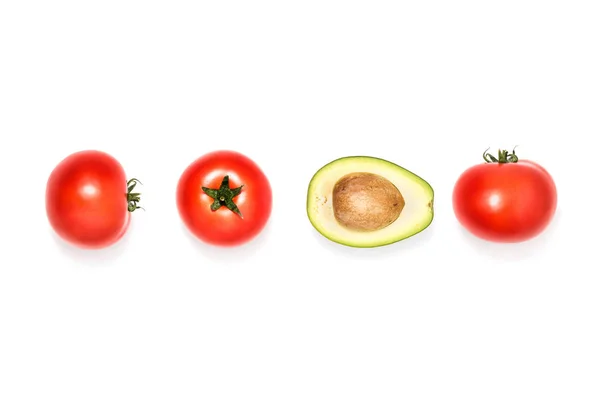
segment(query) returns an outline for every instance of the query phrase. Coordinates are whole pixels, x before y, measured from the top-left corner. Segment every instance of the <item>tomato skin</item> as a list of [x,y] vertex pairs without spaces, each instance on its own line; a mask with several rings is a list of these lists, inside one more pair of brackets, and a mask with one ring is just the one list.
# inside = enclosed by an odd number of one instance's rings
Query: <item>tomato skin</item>
[[[192,162],[181,175],[178,183],[176,196],[178,210],[181,218],[188,230],[199,239],[212,245],[229,247],[243,244],[251,240],[261,232],[269,220],[272,208],[272,190],[268,179],[256,163],[241,153],[227,150],[220,150],[206,154]],[[202,187],[218,189],[225,175],[229,177],[229,188],[237,188],[243,185],[240,194],[233,198],[244,218],[224,206],[214,211],[210,208],[215,200],[203,191]]]
[[115,158],[104,152],[93,150],[87,150],[74,153],[62,160],[51,173],[47,182],[45,201],[47,215],[50,225],[61,238],[78,247],[90,249],[98,249],[110,246],[122,238],[129,226],[130,220],[127,198],[127,181],[124,169]]
[[551,175],[537,163],[525,160],[520,160],[514,163],[488,163],[474,166],[466,170],[456,182],[453,193],[453,204],[454,212],[460,224],[477,237],[489,241],[509,243],[522,242],[531,239],[544,231],[551,221],[555,213],[557,205],[557,190]]

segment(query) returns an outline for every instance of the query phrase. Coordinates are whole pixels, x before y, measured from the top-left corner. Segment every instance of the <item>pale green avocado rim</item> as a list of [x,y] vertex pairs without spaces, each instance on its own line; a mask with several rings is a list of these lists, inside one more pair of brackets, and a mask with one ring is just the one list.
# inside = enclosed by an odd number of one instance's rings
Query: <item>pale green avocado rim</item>
[[[317,170],[309,182],[307,193],[307,203],[306,210],[309,221],[315,230],[322,236],[332,242],[340,244],[348,247],[359,248],[373,248],[385,246],[400,242],[410,238],[426,230],[432,223],[435,217],[435,192],[431,184],[420,176],[401,166],[392,162],[381,158],[369,156],[348,156],[338,158],[326,164]],[[309,211],[309,206],[311,190],[316,177],[325,169],[331,165],[343,160],[347,160],[350,159],[367,159],[388,164],[405,171],[409,173],[426,185],[431,193],[431,211],[429,221],[420,229],[407,236],[392,239],[388,241],[384,241],[378,244],[368,245],[359,245],[351,244],[338,240],[331,239],[319,230]]]

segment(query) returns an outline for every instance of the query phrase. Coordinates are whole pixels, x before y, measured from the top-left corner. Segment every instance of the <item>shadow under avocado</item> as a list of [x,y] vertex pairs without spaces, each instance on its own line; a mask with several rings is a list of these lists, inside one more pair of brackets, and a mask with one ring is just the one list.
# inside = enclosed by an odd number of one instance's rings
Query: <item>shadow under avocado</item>
[[549,226],[541,233],[536,237],[524,242],[516,243],[499,243],[487,241],[479,238],[473,235],[461,226],[459,227],[461,240],[465,240],[470,247],[477,253],[487,258],[510,263],[529,259],[547,250],[553,243],[553,239],[560,226],[561,211],[557,210]]
[[434,235],[435,221],[431,221],[433,222],[424,230],[414,235],[400,241],[390,244],[378,247],[364,248],[358,248],[345,245],[332,241],[328,239],[313,228],[313,235],[318,244],[326,250],[341,256],[354,259],[363,259],[372,260],[383,259],[391,257],[397,257],[406,251],[421,247],[429,242]]

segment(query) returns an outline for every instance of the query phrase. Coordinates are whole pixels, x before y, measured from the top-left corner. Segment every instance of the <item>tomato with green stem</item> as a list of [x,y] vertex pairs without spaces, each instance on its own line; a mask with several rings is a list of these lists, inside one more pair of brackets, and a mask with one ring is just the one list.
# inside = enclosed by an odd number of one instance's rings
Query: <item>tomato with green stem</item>
[[185,169],[178,182],[176,197],[179,214],[186,227],[195,237],[209,244],[221,246],[237,246],[252,240],[263,230],[269,220],[272,208],[272,190],[266,175],[254,161],[240,153],[227,150],[219,150],[207,154],[197,159]]
[[486,151],[483,155],[485,163],[473,166],[462,173],[455,184],[453,192],[453,208],[459,223],[475,236],[488,241],[514,243],[528,240],[542,233],[553,219],[557,205],[557,190],[552,176],[540,164],[526,160],[519,160],[514,150],[510,153],[505,150],[499,150],[497,158]]
[[78,247],[96,249],[107,247],[119,241],[127,231],[130,223],[131,213],[140,208],[140,193],[133,192],[139,182],[136,178],[127,180],[123,167],[112,155],[96,150],[87,150],[74,153],[62,160],[52,171],[47,182],[45,200],[47,217],[50,224],[59,237]]

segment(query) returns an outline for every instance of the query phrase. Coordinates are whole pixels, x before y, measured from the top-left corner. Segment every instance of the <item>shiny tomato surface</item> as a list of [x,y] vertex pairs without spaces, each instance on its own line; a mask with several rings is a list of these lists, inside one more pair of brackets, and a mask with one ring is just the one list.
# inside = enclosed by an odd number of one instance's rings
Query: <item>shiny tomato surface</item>
[[60,162],[51,173],[47,182],[46,193],[46,211],[50,225],[61,238],[74,245],[84,248],[101,248],[109,246],[120,240],[127,230],[130,222],[130,211],[137,209],[138,194],[130,193],[136,183],[134,179],[128,183],[123,167],[113,156],[100,151],[88,150],[72,154]]
[[178,183],[176,197],[179,214],[185,225],[194,236],[207,243],[220,246],[236,246],[248,242],[261,232],[269,220],[272,208],[272,190],[267,177],[255,162],[241,153],[224,150],[209,153],[199,158],[189,165],[182,174]]
[[467,169],[456,182],[453,193],[453,208],[458,221],[471,233],[482,239],[498,242],[520,242],[528,240],[542,233],[553,218],[557,205],[557,190],[552,177],[543,167],[533,161],[519,160],[506,152],[499,154],[498,158],[492,157],[490,161]]

